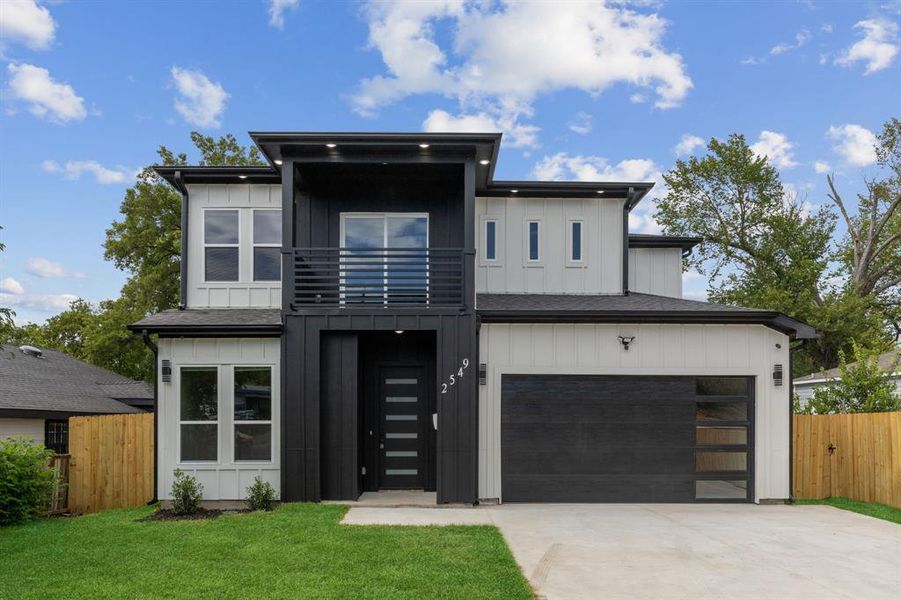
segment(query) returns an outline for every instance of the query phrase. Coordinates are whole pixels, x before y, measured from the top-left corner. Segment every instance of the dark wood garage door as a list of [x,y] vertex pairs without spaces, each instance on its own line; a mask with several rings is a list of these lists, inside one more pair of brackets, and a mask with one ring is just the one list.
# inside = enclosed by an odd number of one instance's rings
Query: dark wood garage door
[[504,375],[502,382],[502,495],[505,502],[646,502],[746,501],[751,497],[752,388],[749,378],[718,378],[557,375]]

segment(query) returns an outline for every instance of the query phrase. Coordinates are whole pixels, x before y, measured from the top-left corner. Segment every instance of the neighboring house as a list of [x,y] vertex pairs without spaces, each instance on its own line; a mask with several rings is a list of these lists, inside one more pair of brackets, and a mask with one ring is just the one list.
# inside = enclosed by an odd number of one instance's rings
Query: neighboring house
[[811,327],[778,313],[681,299],[681,258],[700,240],[628,234],[629,213],[653,185],[641,182],[494,181],[500,134],[368,134],[250,133],[270,164],[263,167],[157,167],[157,172],[183,194],[182,309],[154,314],[129,327],[138,333],[159,335],[158,495],[168,499],[175,468],[198,477],[207,499],[239,499],[256,476],[272,482],[285,502],[354,499],[365,491],[402,488],[436,490],[438,502],[513,501],[750,501],[789,498],[790,420],[789,339],[814,337]]
[[[813,397],[815,390],[833,380],[841,380],[841,372],[837,367],[829,370],[814,373],[794,380],[794,390],[802,407]],[[877,361],[878,367],[892,380],[899,394],[901,394],[901,349],[897,348],[879,355]]]
[[145,412],[153,409],[153,390],[150,384],[133,380],[52,350],[42,350],[29,346],[18,347],[7,344],[0,347],[0,438],[24,436],[61,454],[68,452],[68,418],[72,416]]

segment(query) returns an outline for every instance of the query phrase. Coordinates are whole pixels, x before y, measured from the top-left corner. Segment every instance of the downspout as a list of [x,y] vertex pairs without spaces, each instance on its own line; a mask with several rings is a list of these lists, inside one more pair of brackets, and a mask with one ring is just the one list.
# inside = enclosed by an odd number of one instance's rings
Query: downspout
[[624,296],[629,295],[629,275],[628,271],[630,246],[629,241],[629,215],[633,205],[635,194],[635,189],[630,187],[627,194],[623,207],[623,253],[622,276],[622,287]]
[[153,386],[153,412],[154,434],[153,471],[153,497],[147,504],[155,504],[158,500],[158,374],[158,347],[152,340],[146,329],[141,332],[142,339],[145,345],[152,351],[154,358],[154,367],[153,371],[154,375]]
[[179,300],[178,309],[185,310],[187,303],[187,281],[188,239],[188,194],[181,171],[176,171],[174,175],[174,183],[182,198],[181,207],[181,240],[180,273]]

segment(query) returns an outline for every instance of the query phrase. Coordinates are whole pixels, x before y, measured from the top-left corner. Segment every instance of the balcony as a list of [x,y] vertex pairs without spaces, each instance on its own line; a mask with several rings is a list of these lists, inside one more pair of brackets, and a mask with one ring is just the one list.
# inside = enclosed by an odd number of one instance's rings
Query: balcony
[[293,252],[293,308],[337,307],[356,308],[401,308],[464,307],[464,251],[460,248],[321,248],[295,248]]

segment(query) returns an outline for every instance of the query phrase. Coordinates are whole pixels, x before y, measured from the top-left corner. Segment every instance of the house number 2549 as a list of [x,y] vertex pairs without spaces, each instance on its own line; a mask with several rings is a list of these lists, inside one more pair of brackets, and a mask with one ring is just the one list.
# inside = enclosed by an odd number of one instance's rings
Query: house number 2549
[[463,379],[465,370],[469,367],[469,358],[462,358],[461,365],[457,371],[449,376],[446,381],[441,384],[441,394],[445,394],[448,393],[449,388],[455,385],[458,379]]

